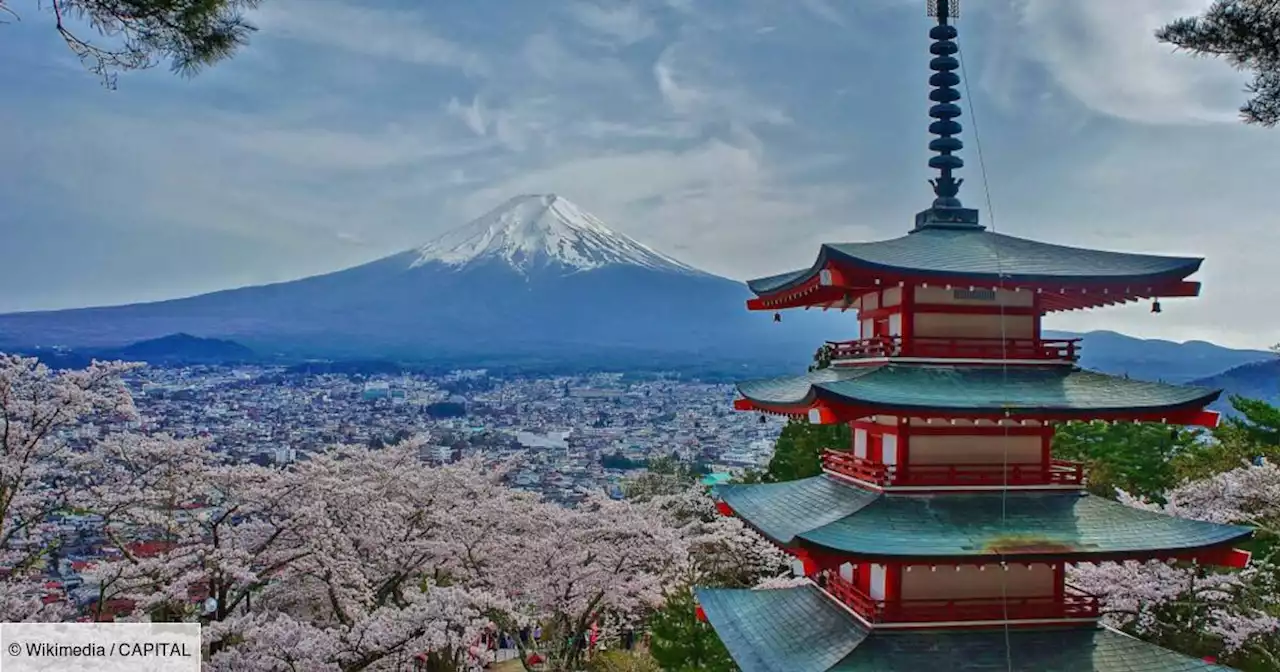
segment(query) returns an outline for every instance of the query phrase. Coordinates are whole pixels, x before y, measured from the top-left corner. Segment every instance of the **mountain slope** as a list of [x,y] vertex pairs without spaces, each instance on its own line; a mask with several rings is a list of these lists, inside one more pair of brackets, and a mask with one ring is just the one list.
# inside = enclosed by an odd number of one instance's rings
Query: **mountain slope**
[[1085,368],[1118,375],[1128,375],[1137,379],[1168,382],[1180,384],[1219,373],[1231,368],[1272,357],[1269,352],[1261,350],[1237,350],[1202,341],[1175,342],[1157,339],[1141,339],[1109,331],[1094,331],[1082,334],[1073,332],[1046,331],[1045,336],[1051,338],[1082,338],[1081,365]]
[[413,266],[437,263],[458,267],[499,260],[524,275],[545,264],[556,264],[579,271],[596,269],[611,265],[629,265],[656,270],[701,275],[700,271],[664,255],[624,235],[608,229],[603,222],[564,198],[549,194],[518,196],[465,226],[447,233],[417,250],[419,256]]
[[245,362],[254,360],[256,356],[252,350],[236,342],[220,339],[201,338],[184,333],[179,333],[153,339],[137,342],[119,349],[100,354],[101,358],[106,358],[153,363],[212,363]]
[[1273,404],[1280,404],[1280,358],[1273,356],[1266,360],[1241,365],[1211,376],[1195,380],[1193,384],[1223,389],[1225,393],[1222,399],[1213,406],[1217,410],[1230,411],[1229,395],[1239,395],[1247,398],[1263,400]]
[[[549,195],[517,197],[463,227],[417,248],[349,269],[295,281],[212,293],[183,299],[122,306],[0,316],[0,345],[104,348],[180,332],[240,342],[261,353],[301,356],[434,358],[484,356],[601,357],[620,352],[634,358],[667,357],[731,359],[760,358],[803,364],[821,338],[816,315],[789,316],[781,325],[743,308],[748,292],[741,283],[703,273],[611,230],[563,198]],[[853,326],[845,315],[843,331]]]

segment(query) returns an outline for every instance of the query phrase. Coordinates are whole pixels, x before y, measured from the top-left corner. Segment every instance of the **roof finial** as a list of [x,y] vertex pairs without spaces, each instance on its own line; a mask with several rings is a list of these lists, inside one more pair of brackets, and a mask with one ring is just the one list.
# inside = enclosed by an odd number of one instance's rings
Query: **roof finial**
[[963,127],[956,120],[961,114],[961,107],[955,103],[962,97],[954,87],[960,83],[960,78],[956,71],[961,67],[956,57],[960,47],[953,41],[959,32],[948,22],[959,15],[959,0],[928,0],[927,8],[929,16],[937,18],[937,25],[930,30],[932,60],[929,67],[934,72],[929,81],[933,89],[928,96],[933,103],[929,111],[930,117],[934,119],[929,128],[930,133],[939,136],[929,143],[929,149],[938,154],[929,160],[929,166],[941,172],[938,178],[930,180],[936,197],[931,208],[917,215],[916,228],[979,228],[977,211],[964,208],[957,196],[964,179],[953,177],[953,171],[964,166],[963,160],[954,154],[964,147],[958,136]]

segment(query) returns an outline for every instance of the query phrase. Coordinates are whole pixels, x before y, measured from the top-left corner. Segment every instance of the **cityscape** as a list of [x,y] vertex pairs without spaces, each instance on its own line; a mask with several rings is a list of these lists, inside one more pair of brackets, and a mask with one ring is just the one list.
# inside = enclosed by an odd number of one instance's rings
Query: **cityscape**
[[213,449],[232,460],[284,465],[337,444],[381,445],[414,438],[422,442],[421,459],[439,464],[475,457],[495,463],[516,459],[521,467],[512,474],[512,484],[569,504],[593,491],[608,490],[620,497],[618,484],[629,472],[642,471],[648,461],[665,458],[697,465],[709,473],[735,474],[767,466],[783,421],[732,411],[733,387],[680,380],[679,374],[647,374],[642,381],[622,373],[550,378],[494,378],[484,370],[464,370],[433,377],[416,374],[386,375],[307,374],[304,367],[143,367],[127,379],[140,415],[133,428],[150,433],[165,433],[177,438],[212,437]]

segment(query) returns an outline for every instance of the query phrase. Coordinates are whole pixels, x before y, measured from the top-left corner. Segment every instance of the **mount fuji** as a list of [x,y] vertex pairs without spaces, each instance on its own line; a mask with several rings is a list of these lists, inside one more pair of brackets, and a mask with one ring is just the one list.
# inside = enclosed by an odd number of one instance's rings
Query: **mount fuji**
[[288,282],[229,290],[175,300],[107,307],[0,315],[0,347],[110,348],[176,333],[233,340],[261,352],[291,357],[382,358],[425,360],[605,361],[622,356],[630,363],[710,360],[797,363],[821,342],[814,315],[789,317],[783,325],[744,309],[748,291],[742,283],[703,272],[615,231],[565,198],[550,194],[517,196],[473,221],[418,247],[349,269]]

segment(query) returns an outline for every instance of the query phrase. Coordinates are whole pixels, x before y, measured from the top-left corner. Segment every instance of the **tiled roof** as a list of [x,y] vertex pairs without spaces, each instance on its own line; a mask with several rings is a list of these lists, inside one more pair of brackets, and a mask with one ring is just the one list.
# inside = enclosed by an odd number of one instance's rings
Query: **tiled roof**
[[981,556],[1044,556],[1072,558],[1148,554],[1156,552],[1208,548],[1248,538],[1250,528],[1183,519],[1141,510],[1079,492],[1027,492],[914,495],[878,494],[823,475],[785,483],[721,486],[720,495],[739,517],[777,543],[788,544],[798,539],[838,552],[867,557],[946,558]]
[[810,268],[748,281],[749,288],[760,296],[793,287],[816,275],[830,260],[865,269],[927,277],[931,276],[997,281],[1002,277],[1011,282],[1079,281],[1093,283],[1101,281],[1128,282],[1150,282],[1182,279],[1198,270],[1203,259],[1187,257],[1171,257],[1104,251],[1050,244],[979,230],[928,228],[894,239],[863,243],[823,244],[817,262]]
[[1216,400],[1221,391],[1202,387],[1171,385],[1130,379],[1066,367],[947,366],[912,364],[889,364],[878,366],[827,368],[802,375],[738,382],[737,391],[751,401],[772,406],[806,406],[819,399],[872,407],[969,411],[1008,411],[1012,414],[1042,411],[1095,413],[1202,407]]
[[730,590],[699,589],[696,596],[708,619],[743,672],[822,672],[832,669],[851,654],[870,633],[857,625],[856,621],[813,585],[796,588],[773,590]]
[[728,484],[719,486],[718,495],[735,511],[733,512],[779,544],[789,544],[798,536],[808,531],[822,528],[857,512],[881,497],[878,493],[853,487],[826,475],[802,480],[767,484]]
[[1229,669],[1178,654],[1107,629],[1092,627],[1041,629],[870,632],[815,586],[773,590],[699,589],[696,598],[742,672],[931,672],[937,670],[973,672],[1224,672]]

